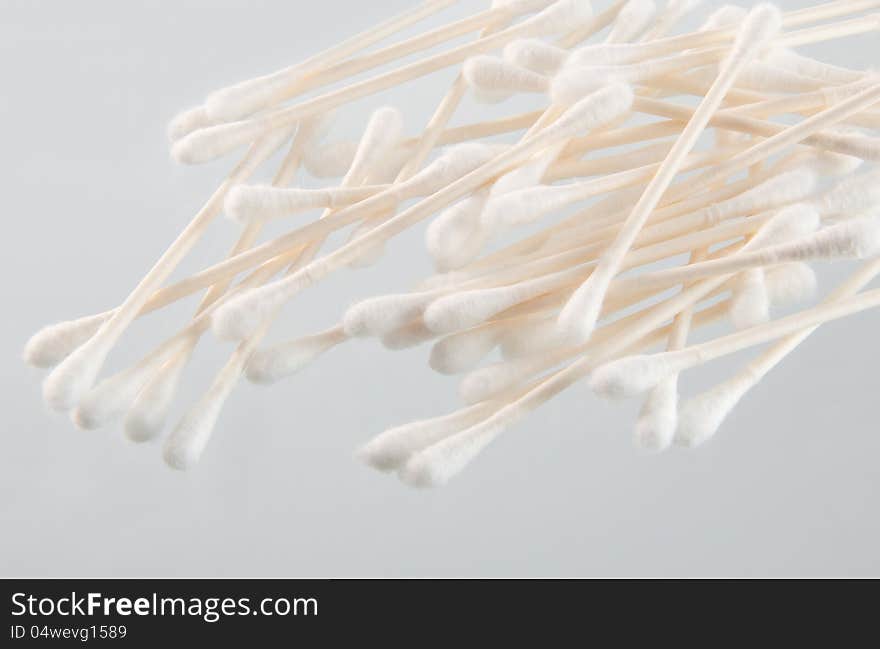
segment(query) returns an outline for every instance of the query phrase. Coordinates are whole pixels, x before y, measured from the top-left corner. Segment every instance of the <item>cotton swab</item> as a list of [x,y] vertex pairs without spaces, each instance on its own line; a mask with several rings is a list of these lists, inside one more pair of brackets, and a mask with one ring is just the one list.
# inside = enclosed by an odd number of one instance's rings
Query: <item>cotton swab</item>
[[[730,379],[686,402],[683,406],[676,441],[684,446],[698,446],[713,436],[726,418],[747,392],[758,384],[762,378],[817,329],[817,325],[793,333],[774,345]],[[824,304],[831,305],[855,295],[880,273],[880,261],[870,261],[828,296]]]
[[880,305],[880,289],[818,307],[747,330],[675,352],[669,352],[652,356],[631,356],[597,368],[591,379],[591,388],[598,394],[611,398],[623,398],[643,391],[673,371],[681,371],[755,345],[759,345],[809,327],[815,327]]
[[214,126],[196,131],[177,141],[172,148],[172,156],[181,163],[192,164],[213,160],[275,129],[284,128],[310,115],[330,109],[458,63],[471,56],[499,47],[520,36],[554,33],[570,29],[592,15],[590,3],[583,0],[559,0],[528,19],[493,35],[366,80],[286,108],[271,110],[261,117]]

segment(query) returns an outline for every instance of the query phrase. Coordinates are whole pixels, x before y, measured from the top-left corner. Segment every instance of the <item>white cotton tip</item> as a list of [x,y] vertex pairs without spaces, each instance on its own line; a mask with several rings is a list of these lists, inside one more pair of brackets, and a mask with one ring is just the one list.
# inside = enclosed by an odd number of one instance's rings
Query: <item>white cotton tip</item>
[[735,328],[739,330],[749,328],[768,321],[770,317],[770,302],[763,269],[757,268],[748,270],[738,275],[729,307],[729,315]]
[[440,441],[413,455],[399,471],[399,477],[407,485],[423,488],[442,486],[466,467],[503,429],[503,425],[495,424],[479,424]]
[[698,31],[710,31],[740,24],[745,18],[747,14],[747,10],[741,7],[734,5],[724,5],[711,14],[708,19],[704,22]]
[[560,346],[566,342],[559,334],[555,319],[550,317],[538,320],[526,322],[507,331],[501,341],[501,352],[504,359],[509,360],[542,353]]
[[679,415],[679,422],[675,437],[675,443],[687,447],[695,447],[713,437],[724,421],[751,385],[751,381],[738,375],[719,385],[685,402],[681,408]]
[[485,209],[481,213],[480,219],[486,228],[493,230],[498,230],[532,223],[544,216],[566,207],[578,199],[578,194],[571,191],[566,185],[560,186],[539,186],[512,192],[493,198],[487,202]]
[[343,140],[332,143],[315,145],[307,148],[303,157],[303,165],[307,172],[314,177],[322,179],[329,178],[338,178],[344,176],[350,167],[358,147],[358,143],[350,140]]
[[381,341],[382,345],[387,349],[395,351],[412,348],[428,341],[436,338],[436,334],[430,331],[423,322],[419,319],[391,331],[382,336]]
[[518,39],[508,44],[503,51],[503,58],[511,64],[538,74],[550,76],[554,74],[564,65],[568,55],[568,51],[545,42],[539,39]]
[[579,344],[587,341],[591,337],[600,316],[607,291],[611,278],[600,277],[597,269],[572,293],[561,310],[557,318],[558,335],[572,344]]
[[629,0],[619,12],[607,39],[611,43],[623,43],[633,40],[642,33],[657,12],[657,7],[654,0]]
[[43,382],[42,387],[44,402],[52,409],[58,411],[67,411],[74,407],[92,386],[103,364],[109,349],[102,340],[92,337],[77,348],[54,368]]
[[174,142],[194,131],[211,126],[217,123],[209,117],[205,106],[196,106],[196,107],[183,111],[175,116],[169,123],[167,130],[167,134],[170,142]]
[[489,197],[494,198],[517,191],[533,187],[541,182],[550,167],[564,149],[567,143],[563,141],[551,146],[527,161],[502,175],[493,183],[489,192]]
[[533,281],[524,283],[483,289],[468,290],[440,297],[432,301],[425,309],[423,317],[428,328],[438,334],[448,334],[478,326],[493,316],[525,300],[535,297],[543,292]]
[[351,183],[361,183],[371,172],[378,162],[387,156],[399,143],[402,138],[404,126],[403,116],[397,108],[387,106],[377,109],[372,113],[362,136],[346,177]]
[[104,426],[122,415],[135,399],[142,388],[148,382],[156,368],[156,363],[143,366],[134,366],[115,375],[103,380],[85,394],[71,414],[71,419],[77,427],[83,430],[91,430]]
[[92,337],[106,320],[111,316],[113,312],[106,312],[84,317],[47,326],[41,329],[28,340],[23,351],[23,361],[34,367],[45,368],[54,367],[77,348]]
[[282,306],[286,298],[285,292],[278,289],[278,283],[271,283],[258,288],[243,291],[230,297],[216,308],[211,315],[211,329],[220,340],[235,341],[244,340],[254,333],[262,323]]
[[558,0],[551,5],[522,23],[520,28],[526,36],[540,36],[572,31],[589,19],[593,16],[592,3],[588,0]]
[[809,203],[798,203],[786,207],[780,210],[766,223],[761,227],[748,244],[748,249],[753,250],[764,247],[779,245],[810,236],[818,230],[821,220],[817,210]]
[[279,98],[283,97],[285,89],[289,87],[292,80],[290,76],[283,73],[276,73],[251,79],[220,89],[209,94],[206,99],[205,106],[208,114],[213,120],[226,122],[243,119],[277,102]]
[[762,3],[752,8],[742,22],[736,37],[732,52],[743,53],[770,41],[778,35],[782,27],[782,14],[779,8],[769,3]]
[[573,103],[554,123],[544,130],[552,132],[557,141],[578,136],[606,125],[630,112],[634,99],[633,89],[627,84],[619,82],[612,82]]
[[812,259],[865,259],[873,257],[880,253],[880,219],[869,217],[860,217],[828,227],[809,237],[803,238],[790,244],[791,253],[784,261],[800,261]]
[[385,295],[367,299],[357,303],[348,308],[343,317],[343,327],[346,334],[351,337],[374,336],[382,336],[420,317],[428,304],[437,297],[437,292],[415,292],[409,293]]
[[173,143],[171,150],[171,155],[176,162],[183,164],[201,164],[221,157],[239,147],[253,142],[269,131],[261,120],[251,121],[235,122],[219,124],[200,129],[185,136]]
[[434,344],[431,350],[429,362],[430,367],[439,373],[447,375],[452,375],[471,370],[486,356],[495,348],[499,341],[497,328],[490,325],[469,330],[446,336]]
[[187,470],[197,464],[212,434],[225,399],[216,397],[210,391],[195,404],[184,416],[165,441],[162,452],[164,460],[169,467],[179,470]]
[[190,356],[187,350],[164,364],[139,392],[125,418],[124,431],[127,438],[133,442],[142,443],[157,439],[164,429],[183,371]]
[[400,467],[417,452],[445,438],[466,428],[479,420],[485,410],[479,407],[458,411],[444,416],[413,422],[386,430],[371,440],[358,451],[357,455],[363,462],[381,471],[390,471]]
[[783,307],[804,302],[812,298],[816,293],[818,286],[818,280],[815,272],[808,264],[801,262],[793,262],[770,267],[764,270],[766,289],[771,307]]
[[479,55],[465,61],[462,71],[463,77],[470,87],[477,92],[489,97],[505,95],[512,95],[516,93],[546,93],[549,88],[549,77],[534,72],[526,68],[518,66],[498,57]]
[[661,381],[651,390],[644,403],[635,427],[634,442],[636,447],[648,452],[661,452],[669,447],[673,441],[678,424],[678,394],[676,377],[670,377]]
[[[807,164],[822,176],[841,177],[846,177],[852,175],[863,166],[864,160],[858,157],[843,154],[827,150],[816,150],[810,157]],[[838,129],[837,132],[846,136],[857,135],[856,131],[852,130]]]
[[490,231],[485,227],[480,217],[486,198],[485,192],[479,192],[462,200],[443,211],[431,222],[426,230],[425,241],[427,249],[438,271],[445,272],[462,267],[477,257],[488,240]]
[[299,372],[317,358],[345,340],[346,336],[337,327],[317,334],[303,337],[269,347],[256,350],[250,357],[245,368],[245,375],[251,382],[261,384],[270,384]]
[[418,196],[429,196],[480,167],[494,158],[507,149],[506,147],[475,142],[467,142],[447,148],[441,155],[403,184],[401,194],[407,197]]
[[550,96],[552,103],[556,105],[567,106],[572,104],[608,85],[622,83],[622,78],[603,68],[592,68],[574,64],[574,58],[569,66],[559,71],[557,75],[553,77],[550,90]]
[[605,364],[595,369],[590,378],[590,387],[597,395],[610,399],[618,399],[634,397],[651,389],[668,376],[683,369],[686,358],[681,352],[665,352],[651,355],[631,355]]
[[866,173],[844,179],[814,202],[821,214],[826,217],[836,215],[853,216],[875,208],[880,204],[880,172],[873,170]]
[[260,185],[237,185],[228,192],[224,204],[225,213],[231,219],[240,223],[249,223],[278,218],[313,209],[325,208],[341,208],[367,199],[381,191],[381,186],[341,187],[326,189],[315,189],[283,188]]

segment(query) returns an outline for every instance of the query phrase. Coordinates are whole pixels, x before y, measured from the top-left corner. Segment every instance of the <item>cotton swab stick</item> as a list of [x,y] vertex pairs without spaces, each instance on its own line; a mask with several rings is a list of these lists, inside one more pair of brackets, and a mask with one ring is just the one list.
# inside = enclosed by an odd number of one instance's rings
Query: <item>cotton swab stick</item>
[[554,4],[524,21],[493,35],[428,58],[286,108],[274,109],[259,117],[210,127],[196,131],[177,141],[172,148],[172,156],[181,163],[191,164],[212,160],[275,129],[285,127],[315,113],[328,110],[461,62],[471,56],[499,47],[520,36],[554,33],[568,30],[592,16],[590,4],[585,0],[558,0]]
[[431,0],[356,35],[298,64],[268,75],[241,82],[214,92],[208,96],[204,110],[206,115],[216,121],[231,121],[247,116],[266,106],[273,104],[283,98],[285,89],[300,78],[337,62],[358,51],[366,48],[454,4],[458,0]]
[[[273,104],[318,87],[325,86],[436,46],[470,32],[485,28],[491,30],[500,25],[507,26],[513,19],[524,14],[542,10],[551,4],[552,0],[509,0],[506,2],[494,3],[491,8],[408,39],[358,57],[338,62],[309,75],[299,75],[285,85],[281,84],[277,87],[271,89],[270,97],[272,101],[260,101],[262,105]],[[216,108],[219,102],[215,100],[210,107]]]
[[576,340],[586,340],[593,330],[606,292],[624,257],[652,211],[656,208],[681,166],[687,153],[694,147],[699,137],[735,80],[738,72],[756,56],[758,51],[779,30],[780,18],[778,10],[768,5],[761,5],[750,12],[730,52],[722,65],[720,74],[684,130],[666,160],[650,183],[631,214],[589,278],[573,295],[559,315],[559,325],[564,332]]
[[[713,437],[726,418],[747,392],[756,386],[759,381],[819,327],[815,325],[795,332],[776,343],[732,377],[711,389],[684,403],[675,442],[687,446],[698,446]],[[831,306],[855,295],[880,273],[880,261],[874,260],[869,262],[831,293],[822,304]]]
[[603,365],[595,370],[590,382],[592,389],[598,394],[611,398],[623,398],[640,393],[671,372],[685,370],[753,346],[759,345],[804,329],[817,327],[822,324],[880,306],[880,288],[859,295],[842,299],[830,304],[825,304],[766,324],[677,351],[647,356],[631,356]]

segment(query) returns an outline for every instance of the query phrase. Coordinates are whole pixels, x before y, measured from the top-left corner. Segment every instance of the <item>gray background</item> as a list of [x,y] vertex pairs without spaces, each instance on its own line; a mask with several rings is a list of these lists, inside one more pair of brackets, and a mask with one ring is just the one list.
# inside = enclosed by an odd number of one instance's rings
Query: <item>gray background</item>
[[[158,445],[137,446],[122,438],[117,427],[91,432],[76,431],[65,417],[46,413],[38,391],[42,373],[22,366],[19,350],[29,335],[43,324],[108,308],[123,298],[226,173],[232,160],[186,169],[169,161],[164,131],[168,119],[219,86],[296,61],[407,7],[406,0],[294,2],[241,0],[140,2],[1,0],[0,45],[3,198],[7,231],[3,254],[2,380],[4,416],[0,468],[0,574],[7,576],[639,576],[878,575],[880,541],[875,368],[880,357],[874,341],[880,313],[873,312],[823,328],[743,402],[714,442],[697,451],[648,456],[631,448],[630,429],[639,404],[602,403],[579,384],[503,435],[464,473],[442,490],[416,491],[358,464],[351,452],[387,426],[449,411],[456,405],[455,382],[426,370],[426,347],[392,355],[370,340],[339,348],[303,373],[267,390],[243,383],[230,400],[200,467],[186,474],[172,471],[161,462]],[[348,303],[360,297],[405,288],[430,270],[419,230],[395,240],[382,264],[367,272],[345,272],[293,303],[270,335],[276,341],[331,324]],[[343,110],[338,132],[354,137],[372,107],[393,102],[405,110],[409,132],[417,132],[455,74],[451,69]],[[136,359],[192,311],[189,302],[137,323],[107,366],[115,370]],[[174,417],[203,390],[230,349],[207,336],[188,372]],[[810,48],[825,60],[866,68],[880,55],[876,34]],[[221,218],[176,277],[225,255],[237,231]],[[685,377],[685,394],[724,378],[750,355],[741,355]],[[466,102],[459,114],[469,121],[538,103],[486,108]],[[484,6],[465,2],[424,23],[433,25]],[[822,267],[823,290],[847,274],[849,264]],[[813,3],[786,0],[783,9],[801,8]]]

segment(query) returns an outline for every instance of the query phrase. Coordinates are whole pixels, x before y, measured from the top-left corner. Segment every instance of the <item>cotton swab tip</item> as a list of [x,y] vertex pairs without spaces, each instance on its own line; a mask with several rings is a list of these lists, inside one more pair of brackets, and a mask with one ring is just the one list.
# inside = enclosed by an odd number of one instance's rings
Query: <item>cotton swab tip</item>
[[769,301],[772,306],[782,307],[806,301],[815,296],[818,286],[818,281],[815,271],[807,264],[800,262],[793,262],[769,268],[764,271],[767,294]]
[[211,316],[211,329],[220,340],[235,341],[243,340],[249,337],[280,305],[271,284],[264,287],[248,290],[230,298],[218,306]]
[[597,395],[610,399],[630,398],[647,391],[655,386],[662,380],[680,368],[676,361],[676,352],[667,352],[660,354],[627,356],[600,366],[594,370],[589,380],[590,387]]
[[185,136],[194,131],[214,125],[214,121],[210,119],[204,106],[198,106],[184,111],[174,117],[169,123],[167,133],[170,142],[175,142]]
[[100,327],[110,316],[111,311],[90,316],[46,326],[31,337],[26,344],[23,351],[23,360],[28,364],[35,367],[44,368],[54,367],[78,347],[91,338]]
[[171,149],[172,158],[179,163],[188,165],[201,164],[219,158],[240,146],[253,142],[267,130],[260,122],[232,122],[210,126],[194,131],[174,142]]
[[667,378],[659,383],[650,393],[645,402],[637,422],[634,437],[635,446],[647,452],[659,452],[668,448],[672,443],[678,423],[678,403],[677,382],[676,378]]
[[58,411],[67,411],[74,407],[82,397],[92,386],[102,365],[108,350],[103,344],[95,344],[93,337],[74,351],[50,372],[44,381],[42,386],[44,400],[51,409]]
[[726,418],[737,404],[743,395],[745,386],[740,378],[735,377],[685,402],[681,409],[678,428],[675,437],[675,442],[679,445],[687,447],[695,447],[701,445],[714,436]]
[[335,330],[297,339],[286,343],[255,351],[249,359],[245,369],[246,376],[250,381],[260,384],[269,384],[298,372],[334,346],[344,340],[345,336]]
[[348,308],[343,317],[343,329],[347,335],[352,337],[375,336],[383,336],[419,317],[427,304],[435,297],[433,293],[409,293],[380,296],[364,300],[355,304]]

